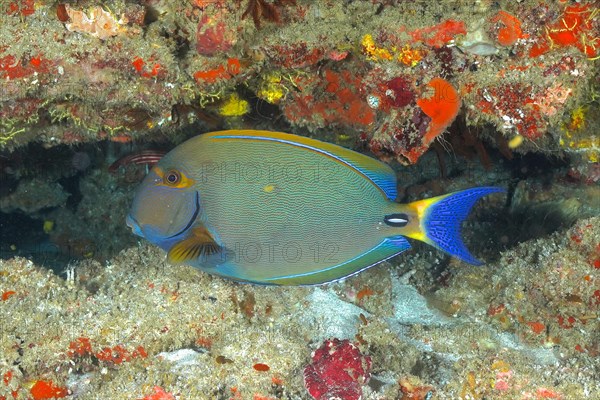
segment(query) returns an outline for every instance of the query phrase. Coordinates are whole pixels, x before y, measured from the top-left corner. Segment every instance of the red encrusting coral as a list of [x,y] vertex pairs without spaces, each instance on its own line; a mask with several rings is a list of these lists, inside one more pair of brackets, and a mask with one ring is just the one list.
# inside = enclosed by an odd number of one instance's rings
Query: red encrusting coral
[[48,73],[53,65],[52,61],[45,59],[40,55],[32,57],[27,61],[18,60],[13,55],[7,55],[0,58],[0,79],[17,79],[33,75],[35,73]]
[[539,106],[536,102],[536,96],[531,87],[522,85],[517,83],[500,86],[487,88],[485,93],[480,89],[480,93],[482,100],[476,104],[483,113],[499,115],[503,119],[505,126],[509,128],[514,126],[519,134],[529,139],[536,139],[542,136],[547,123],[543,117]]
[[[13,399],[15,399],[19,398],[19,393],[22,388],[20,386],[16,386],[16,388],[11,390],[10,389],[10,393],[7,388],[10,384],[12,387],[11,382],[15,376],[14,372],[11,370],[9,370],[2,375],[2,383],[3,381],[5,387],[4,389],[7,396],[8,396],[9,392]],[[9,398],[5,396],[3,396],[5,395],[0,395],[0,400],[6,400]]]
[[69,345],[69,349],[67,355],[72,358],[76,356],[80,356],[80,357],[92,354],[92,349],[90,339],[84,337],[80,337],[73,341]]
[[7,372],[3,374],[3,378],[2,380],[5,386],[8,386],[10,383],[13,377],[13,371],[7,371]]
[[324,72],[324,79],[316,81],[312,80],[306,80],[306,86],[314,85],[311,90],[292,93],[282,107],[284,114],[289,121],[300,124],[312,123],[324,126],[333,125],[346,125],[356,127],[364,127],[373,123],[375,119],[375,113],[368,105],[364,97],[360,93],[362,86],[361,80],[349,71],[345,70],[338,72],[326,68]]
[[433,88],[435,92],[433,96],[429,98],[418,99],[417,104],[431,120],[429,127],[423,138],[423,144],[427,146],[449,126],[456,117],[461,105],[461,101],[457,91],[449,82],[441,78],[434,78],[426,85]]
[[269,365],[262,363],[257,363],[253,365],[253,369],[257,371],[264,372],[269,371],[270,369]]
[[542,322],[536,321],[530,321],[532,322],[527,322],[527,325],[530,327],[532,332],[536,334],[540,334],[545,331],[546,327]]
[[[452,40],[453,40],[456,35],[461,34],[466,34],[467,32],[465,22],[449,19],[441,23],[433,26],[418,29],[408,32],[414,41],[418,42],[422,42],[431,47],[438,48],[442,47]],[[401,31],[405,29],[406,28],[402,28]]]
[[47,380],[37,380],[33,385],[30,390],[30,394],[34,400],[42,400],[60,398],[66,397],[69,394],[67,388],[58,386],[54,382]]
[[35,12],[35,5],[34,0],[21,0],[19,1],[13,1],[9,3],[7,13],[9,15],[19,15],[23,17],[31,15]]
[[312,362],[304,370],[304,378],[305,386],[311,396],[317,400],[323,400],[335,398],[347,400],[359,400],[362,395],[362,385],[366,384],[370,378],[371,360],[369,356],[363,355],[357,347],[347,340],[332,339],[324,342],[322,346],[313,353]]
[[[408,108],[401,114],[391,119],[389,123],[384,123],[377,129],[369,143],[370,150],[377,156],[385,161],[389,161],[391,155],[395,156],[396,160],[403,164],[414,164],[428,149],[431,144],[455,119],[461,106],[461,100],[455,88],[447,81],[441,78],[434,78],[427,85],[435,90],[431,97],[418,99],[415,104],[419,106]],[[387,83],[386,96],[381,96],[384,112],[390,105],[390,92],[399,92],[408,91],[402,97],[397,94],[394,98],[401,101],[393,104],[409,106],[414,100],[414,94],[410,92],[410,83],[403,78],[395,78]]]
[[105,347],[101,350],[96,352],[95,355],[98,360],[107,362],[115,364],[120,364],[124,362],[130,361],[136,358],[146,358],[147,354],[145,350],[142,346],[138,346],[135,350],[131,351],[127,350],[124,346],[120,344],[112,347]]
[[592,3],[585,4],[576,4],[568,6],[564,11],[562,15],[557,18],[555,22],[546,27],[544,35],[543,34],[529,51],[529,57],[537,57],[557,47],[564,47],[573,46],[590,58],[595,58],[600,56],[600,37],[598,34],[599,25],[596,18],[598,11],[597,5]]
[[67,355],[70,358],[74,358],[89,357],[96,360],[117,365],[139,358],[147,358],[147,353],[143,346],[137,346],[134,350],[130,351],[121,344],[116,345],[112,347],[105,346],[100,350],[94,352],[89,338],[84,337],[80,337],[70,343]]
[[219,19],[223,17],[219,14],[214,15],[204,14],[198,24],[196,35],[196,49],[199,54],[206,56],[211,56],[228,51],[236,41],[235,32],[229,29],[224,21]]
[[392,79],[384,84],[383,86],[385,97],[382,97],[386,100],[384,102],[395,108],[405,107],[413,102],[415,98],[415,94],[412,88],[408,77],[400,76]]
[[162,69],[161,65],[157,63],[154,64],[150,70],[145,66],[146,64],[144,60],[140,57],[135,57],[132,62],[132,65],[137,72],[143,77],[149,78],[152,77],[156,77]]
[[171,393],[165,391],[162,387],[158,386],[154,386],[153,390],[155,392],[146,396],[139,400],[175,400],[175,396]]
[[1,296],[2,301],[6,301],[7,300],[11,297],[16,294],[16,292],[11,290],[7,290],[9,291],[4,291]]
[[284,46],[278,45],[273,46],[271,51],[267,51],[270,60],[274,65],[286,68],[303,68],[314,65],[325,57],[326,57],[325,51],[321,48],[317,47],[311,48],[305,43],[301,42],[296,44],[289,44]]
[[513,15],[501,10],[490,21],[494,23],[499,22],[504,26],[498,29],[497,38],[499,43],[504,46],[512,46],[519,39],[528,37],[529,35],[523,33],[521,26],[521,21]]
[[238,58],[229,58],[227,61],[227,65],[219,65],[218,67],[208,70],[198,71],[193,74],[193,77],[199,82],[213,83],[221,79],[229,79],[237,75],[241,72],[241,64]]

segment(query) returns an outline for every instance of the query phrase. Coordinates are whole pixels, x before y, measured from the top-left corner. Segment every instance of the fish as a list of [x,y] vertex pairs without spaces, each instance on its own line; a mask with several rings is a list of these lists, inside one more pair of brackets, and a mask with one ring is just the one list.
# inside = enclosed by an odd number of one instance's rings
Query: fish
[[187,140],[163,156],[137,188],[126,222],[132,232],[165,250],[169,263],[190,265],[208,273],[241,282],[268,285],[316,285],[336,281],[356,274],[410,249],[409,238],[422,241],[469,264],[483,264],[469,252],[460,236],[461,224],[479,198],[505,190],[498,187],[478,187],[404,204],[397,203],[397,176],[390,166],[368,156],[334,144],[288,133],[253,130],[229,130],[202,134]]
[[109,173],[114,174],[118,171],[120,167],[124,167],[130,164],[135,164],[137,165],[144,164],[148,166],[153,166],[167,153],[161,150],[144,150],[133,154],[129,154],[120,158],[111,164],[108,168]]

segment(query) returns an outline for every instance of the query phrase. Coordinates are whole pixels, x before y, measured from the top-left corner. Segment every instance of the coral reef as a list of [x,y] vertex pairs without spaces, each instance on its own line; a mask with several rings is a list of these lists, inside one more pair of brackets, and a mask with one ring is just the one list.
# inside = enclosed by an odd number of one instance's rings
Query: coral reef
[[[424,252],[402,260],[398,269],[382,266],[341,283],[322,288],[286,288],[248,287],[213,277],[184,266],[167,266],[160,250],[144,245],[126,250],[104,266],[88,259],[70,267],[63,279],[23,258],[0,261],[0,309],[5,318],[0,336],[0,376],[0,398],[15,399],[72,396],[83,399],[102,398],[310,398],[328,398],[327,391],[335,390],[341,399],[369,398],[426,398],[434,393],[440,398],[593,398],[599,395],[598,376],[598,242],[600,222],[597,217],[579,221],[574,227],[545,239],[534,239],[502,254],[501,260],[479,269],[456,263],[450,276],[438,288],[417,277],[437,262]],[[312,340],[333,333],[340,339]],[[336,308],[337,313],[322,312],[324,306]]]
[[242,15],[242,19],[243,19],[250,15],[257,29],[260,29],[262,19],[272,22],[279,23],[281,22],[281,17],[279,8],[286,5],[292,6],[296,6],[296,0],[276,0],[272,3],[265,0],[248,0],[246,9]]
[[48,181],[40,179],[34,179],[30,180],[21,180],[16,190],[12,193],[6,196],[0,197],[0,211],[7,213],[16,209],[29,214],[35,213],[45,208],[61,206],[67,202],[68,195],[58,183]]
[[117,35],[125,31],[122,27],[127,21],[123,16],[118,20],[109,12],[98,6],[90,9],[88,13],[81,10],[72,9],[68,4],[64,4],[64,9],[66,13],[66,18],[69,22],[65,24],[66,29],[71,32],[78,32],[85,33],[103,40]]
[[[582,133],[577,146],[565,146],[564,118],[579,105],[597,102],[597,71],[592,67],[598,51],[599,12],[595,1],[572,5],[561,2],[542,4],[530,1],[507,3],[499,10],[482,1],[474,7],[466,4],[440,5],[436,10],[426,3],[354,1],[326,5],[311,2],[256,0],[230,2],[161,0],[141,2],[108,1],[101,6],[87,0],[79,3],[11,2],[0,9],[0,77],[5,81],[0,110],[0,147],[11,149],[34,140],[51,145],[108,139],[125,143],[141,137],[214,122],[227,126],[239,125],[257,109],[251,98],[266,99],[292,129],[304,127],[313,132],[326,127],[342,130],[355,141],[366,142],[373,152],[385,160],[393,158],[408,165],[416,162],[431,144],[438,141],[458,113],[464,113],[467,126],[495,125],[509,139],[519,137],[518,152],[541,151],[549,153],[599,152],[596,136]],[[181,119],[176,110],[198,108]]]
[[[75,178],[81,198],[67,207],[45,207],[29,214],[38,221],[37,230],[42,232],[42,221],[54,221],[45,237],[69,258],[58,262],[28,255],[34,262],[13,255],[25,254],[25,245],[3,235],[0,244],[17,243],[16,250],[4,249],[0,264],[0,313],[3,317],[0,333],[0,398],[18,399],[50,397],[164,399],[176,398],[227,399],[328,398],[322,383],[342,391],[346,398],[442,398],[579,398],[598,395],[598,321],[599,189],[583,170],[577,176],[570,165],[516,154],[510,162],[491,152],[489,169],[479,163],[450,158],[445,162],[450,179],[440,179],[435,154],[425,153],[413,168],[399,170],[400,198],[409,201],[477,184],[499,184],[510,188],[509,206],[501,197],[487,199],[475,209],[464,230],[469,248],[490,263],[480,268],[470,267],[415,242],[414,250],[345,281],[321,287],[283,288],[241,285],[196,271],[192,267],[167,265],[163,251],[144,243],[137,243],[122,222],[134,188],[145,173],[145,164],[123,161],[113,173],[98,154],[83,146],[95,166],[80,172],[59,173],[72,164],[73,151],[45,150],[59,168],[40,165],[45,174],[12,166],[25,183],[33,173],[48,184],[31,186],[34,193],[59,181],[65,185],[59,193],[77,195],[63,177]],[[109,160],[128,153],[128,145],[120,145]],[[153,151],[133,153],[141,157],[158,154]]]
[[[63,2],[25,0],[0,2],[0,400],[61,398],[92,399],[299,399],[339,397],[346,399],[562,399],[599,398],[600,163],[598,59],[600,20],[597,1],[416,2],[396,0],[313,1],[299,0],[120,0]],[[398,174],[398,201],[407,202],[478,185],[506,186],[508,197],[484,199],[464,226],[466,245],[489,264],[475,269],[415,242],[413,250],[351,278],[322,287],[281,288],[240,285],[185,267],[166,264],[163,251],[137,240],[123,223],[135,188],[162,154],[190,136],[223,127],[275,129],[308,135],[367,152],[391,164]]]

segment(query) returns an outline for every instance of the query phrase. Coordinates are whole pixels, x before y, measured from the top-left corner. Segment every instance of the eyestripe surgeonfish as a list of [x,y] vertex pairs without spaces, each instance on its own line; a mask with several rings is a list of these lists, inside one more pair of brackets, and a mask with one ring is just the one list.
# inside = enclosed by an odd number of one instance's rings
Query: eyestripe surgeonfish
[[409,249],[407,238],[423,241],[475,266],[482,264],[468,252],[460,237],[460,227],[475,202],[483,196],[504,190],[494,187],[480,187],[406,204],[396,203],[396,175],[389,166],[367,156],[336,145],[286,133],[248,130],[211,132],[190,139],[166,154],[147,176],[138,189],[126,222],[133,232],[167,251],[169,262],[189,264],[209,273],[239,281],[264,284],[291,285],[319,284],[337,280],[357,273]]

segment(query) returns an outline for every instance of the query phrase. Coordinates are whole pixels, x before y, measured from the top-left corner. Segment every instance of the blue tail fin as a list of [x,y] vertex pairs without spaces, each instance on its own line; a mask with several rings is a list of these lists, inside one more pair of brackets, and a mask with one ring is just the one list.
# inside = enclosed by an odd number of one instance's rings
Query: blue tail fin
[[420,239],[472,265],[482,265],[483,263],[474,257],[468,250],[462,241],[460,234],[461,223],[468,215],[475,202],[484,196],[493,193],[504,192],[504,189],[496,187],[481,187],[470,189],[416,202],[410,204],[419,214],[421,234]]

